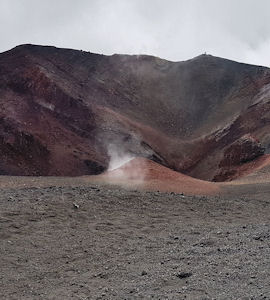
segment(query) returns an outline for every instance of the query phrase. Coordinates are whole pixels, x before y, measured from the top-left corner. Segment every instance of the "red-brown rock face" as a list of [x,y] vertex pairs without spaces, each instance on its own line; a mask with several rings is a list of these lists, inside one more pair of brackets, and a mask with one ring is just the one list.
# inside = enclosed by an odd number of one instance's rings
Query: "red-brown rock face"
[[23,175],[70,175],[99,174],[107,168],[111,154],[110,149],[117,149],[118,154],[146,157],[173,169],[201,179],[214,180],[228,180],[237,177],[237,168],[269,151],[270,147],[270,69],[248,65],[206,55],[200,56],[186,62],[171,62],[154,57],[117,55],[109,56],[98,55],[87,52],[30,45],[22,45],[0,55],[0,174]]

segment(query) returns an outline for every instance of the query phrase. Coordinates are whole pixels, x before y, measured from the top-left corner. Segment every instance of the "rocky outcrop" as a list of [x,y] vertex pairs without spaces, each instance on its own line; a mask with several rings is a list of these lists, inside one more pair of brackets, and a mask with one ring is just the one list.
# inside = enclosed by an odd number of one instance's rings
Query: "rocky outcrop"
[[224,181],[233,179],[237,177],[238,173],[238,167],[240,167],[244,164],[250,162],[263,155],[265,151],[265,149],[258,140],[249,135],[245,135],[233,143],[225,149],[223,157],[219,164],[220,173],[214,177],[214,181]]

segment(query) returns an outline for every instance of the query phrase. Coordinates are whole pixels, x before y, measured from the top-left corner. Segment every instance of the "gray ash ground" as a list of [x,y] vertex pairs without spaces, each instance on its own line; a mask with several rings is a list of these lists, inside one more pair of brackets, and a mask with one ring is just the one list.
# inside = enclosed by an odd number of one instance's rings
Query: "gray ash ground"
[[0,299],[176,299],[270,299],[270,230],[269,217],[270,213],[269,186],[261,187],[262,192],[251,195],[252,186],[246,186],[237,194],[230,188],[221,196],[210,197],[188,196],[171,193],[132,191],[106,186],[89,185],[85,186],[61,187],[57,186],[33,188],[0,189]]

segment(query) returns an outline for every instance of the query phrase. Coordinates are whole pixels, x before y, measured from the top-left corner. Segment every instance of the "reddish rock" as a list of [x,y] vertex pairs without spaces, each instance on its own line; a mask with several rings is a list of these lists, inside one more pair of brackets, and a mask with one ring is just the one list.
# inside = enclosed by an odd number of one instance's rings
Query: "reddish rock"
[[214,177],[214,181],[222,181],[231,180],[238,177],[238,168],[244,164],[250,162],[263,155],[265,151],[264,147],[262,147],[261,143],[250,135],[245,135],[233,143],[224,150],[223,160],[219,163],[220,173]]
[[[119,152],[151,159],[170,168],[201,179],[212,180],[229,180],[238,175],[237,168],[262,154],[264,147],[269,153],[270,137],[269,133],[270,125],[270,72],[268,68],[238,63],[206,54],[184,62],[172,62],[149,56],[135,56],[119,55],[107,56],[68,49],[30,45],[22,45],[0,55],[0,173],[15,175],[75,175],[98,174],[102,172],[108,167],[109,157],[108,149],[111,145],[119,147]],[[260,142],[256,143],[249,140],[242,141],[244,135],[251,135]]]

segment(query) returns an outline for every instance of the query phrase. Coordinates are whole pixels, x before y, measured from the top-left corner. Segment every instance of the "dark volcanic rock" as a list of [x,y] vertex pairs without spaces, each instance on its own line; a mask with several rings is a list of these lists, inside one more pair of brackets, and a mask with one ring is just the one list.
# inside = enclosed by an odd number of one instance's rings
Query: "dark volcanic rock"
[[[263,154],[263,148],[268,154],[270,142],[269,128],[270,72],[268,68],[243,64],[207,55],[202,55],[184,62],[170,62],[156,57],[137,55],[132,56],[122,55],[105,56],[76,50],[30,45],[22,45],[0,55],[0,152],[2,156],[0,167],[1,174],[22,175],[71,175],[98,174],[107,168],[109,159],[108,150],[111,146],[123,153],[149,158],[173,169],[201,179],[214,180],[227,180],[235,176],[237,167]],[[241,142],[244,135],[250,135],[259,140],[257,144],[249,141]]]
[[193,275],[192,274],[191,272],[181,272],[177,274],[176,273],[176,277],[181,278],[179,279],[184,279],[189,277]]
[[243,164],[251,161],[259,157],[264,154],[265,150],[259,141],[248,135],[245,135],[225,149],[224,154],[224,159],[220,162],[219,167],[221,171],[218,175],[215,176],[214,181],[223,181],[237,177],[237,167]]

